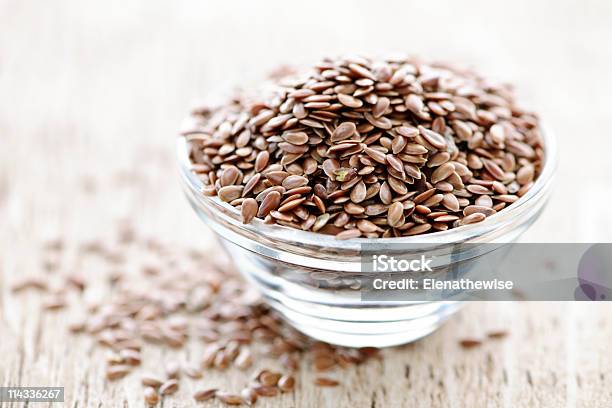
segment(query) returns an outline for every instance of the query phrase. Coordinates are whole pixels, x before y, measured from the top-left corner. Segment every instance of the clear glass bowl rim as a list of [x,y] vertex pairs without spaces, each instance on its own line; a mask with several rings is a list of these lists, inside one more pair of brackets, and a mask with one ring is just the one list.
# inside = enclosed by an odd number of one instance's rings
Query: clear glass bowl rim
[[[280,241],[292,245],[307,245],[312,248],[320,248],[341,250],[353,250],[364,244],[375,244],[383,246],[387,244],[428,245],[468,242],[504,226],[524,210],[529,203],[545,198],[547,192],[553,181],[557,163],[557,142],[556,138],[549,128],[541,125],[541,130],[544,141],[545,156],[543,168],[533,186],[525,195],[508,207],[481,222],[434,233],[406,237],[370,239],[366,238],[356,238],[345,240],[338,240],[334,236],[296,229],[279,225],[274,225],[265,224],[261,219],[255,219],[249,224],[241,224],[239,211],[227,203],[223,202],[215,196],[204,196],[203,191],[204,186],[202,182],[191,170],[191,163],[189,159],[188,143],[183,135],[178,137],[176,148],[180,174],[184,184],[197,199],[198,205],[210,207],[210,211],[219,217],[219,222],[232,224],[238,231],[248,232],[250,236],[254,233],[272,241]],[[219,206],[227,211],[218,211]]]

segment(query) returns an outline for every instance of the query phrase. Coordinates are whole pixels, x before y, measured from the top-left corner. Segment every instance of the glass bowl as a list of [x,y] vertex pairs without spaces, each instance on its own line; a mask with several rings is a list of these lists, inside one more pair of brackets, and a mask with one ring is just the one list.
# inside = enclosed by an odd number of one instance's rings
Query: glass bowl
[[[384,347],[410,342],[430,334],[461,307],[461,301],[407,301],[361,300],[360,279],[377,272],[363,273],[362,268],[362,248],[366,245],[369,252],[379,251],[388,255],[405,255],[407,248],[432,248],[450,254],[446,267],[451,268],[453,263],[473,260],[483,254],[473,248],[491,248],[485,243],[507,243],[515,241],[539,216],[549,196],[556,165],[557,147],[555,138],[544,128],[545,161],[540,175],[530,190],[512,205],[481,222],[444,231],[410,237],[369,239],[357,238],[343,241],[331,236],[275,225],[268,225],[258,218],[247,225],[242,224],[239,211],[215,197],[203,195],[203,183],[191,170],[188,142],[182,137],[178,137],[177,152],[183,188],[190,203],[200,218],[214,231],[242,274],[260,289],[266,301],[292,325],[309,336],[330,343],[352,347]],[[461,251],[461,244],[468,243],[469,250]]]

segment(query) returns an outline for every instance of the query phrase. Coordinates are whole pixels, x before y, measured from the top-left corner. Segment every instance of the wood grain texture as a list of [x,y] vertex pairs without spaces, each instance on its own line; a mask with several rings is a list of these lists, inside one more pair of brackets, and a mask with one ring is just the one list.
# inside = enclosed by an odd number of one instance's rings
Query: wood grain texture
[[[611,200],[612,140],[609,134],[612,48],[606,42],[612,35],[612,2],[520,1],[502,3],[473,0],[458,2],[345,1],[323,2],[152,1],[0,0],[0,385],[64,385],[68,406],[142,407],[143,403],[137,375],[114,385],[102,377],[104,353],[87,339],[66,335],[66,313],[40,313],[40,297],[33,293],[16,296],[9,289],[19,277],[40,274],[43,257],[39,243],[58,235],[73,243],[112,233],[115,221],[130,216],[143,236],[162,236],[178,244],[202,248],[214,248],[213,237],[197,220],[180,193],[173,156],[174,132],[194,100],[237,84],[249,84],[278,63],[311,60],[322,55],[351,51],[401,50],[432,57],[457,59],[519,84],[519,93],[535,107],[558,137],[561,151],[556,190],[546,213],[526,235],[524,241],[592,242],[612,240],[612,220],[600,211]],[[549,303],[473,303],[432,336],[413,344],[384,351],[384,359],[338,373],[344,386],[333,390],[312,387],[313,373],[301,370],[297,393],[259,402],[257,406],[318,407],[612,407],[612,306],[605,304]],[[456,340],[497,328],[510,329],[511,336],[465,352]],[[163,407],[192,407],[191,392],[196,383],[188,383],[175,396],[165,399]],[[244,378],[234,371],[225,377],[211,371],[202,382],[214,385],[239,387]],[[63,266],[84,269],[93,276],[105,266],[98,264],[78,264],[68,252],[61,261]],[[172,353],[154,348],[146,351],[148,369],[173,357]],[[195,344],[176,354],[181,359],[188,359],[199,352]],[[127,267],[137,267],[144,260],[130,257]]]

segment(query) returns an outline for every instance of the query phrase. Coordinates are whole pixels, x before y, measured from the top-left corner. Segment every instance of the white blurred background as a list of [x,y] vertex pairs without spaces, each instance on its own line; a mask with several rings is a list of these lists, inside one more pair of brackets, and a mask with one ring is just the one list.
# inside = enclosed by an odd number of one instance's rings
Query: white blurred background
[[[11,167],[24,166],[23,160],[34,160],[36,169],[24,168],[19,172],[34,172],[31,177],[65,183],[75,174],[96,179],[112,163],[129,168],[156,155],[171,164],[173,135],[193,102],[209,93],[252,83],[279,64],[314,61],[323,56],[348,52],[379,53],[398,51],[467,64],[495,77],[515,83],[522,100],[541,114],[547,125],[558,135],[561,149],[556,191],[547,212],[524,239],[546,241],[611,241],[612,220],[601,213],[612,200],[609,122],[612,87],[610,76],[612,49],[607,42],[612,38],[612,3],[605,1],[529,1],[495,2],[480,0],[454,1],[194,1],[42,1],[0,0],[0,169],[6,180]],[[157,185],[158,194],[176,196],[176,186]],[[66,161],[67,150],[81,159]],[[193,218],[178,217],[175,222],[191,223]]]

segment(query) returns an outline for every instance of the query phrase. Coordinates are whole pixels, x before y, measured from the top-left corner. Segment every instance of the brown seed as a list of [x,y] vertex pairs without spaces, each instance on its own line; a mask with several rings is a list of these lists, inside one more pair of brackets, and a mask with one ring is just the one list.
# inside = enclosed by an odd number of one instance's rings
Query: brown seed
[[285,374],[279,379],[278,383],[278,387],[283,393],[286,392],[292,391],[295,385],[295,380],[293,376]]
[[323,162],[322,166],[323,170],[327,176],[331,179],[335,179],[336,175],[336,171],[340,168],[340,165],[337,160],[333,159],[328,159]]
[[264,369],[258,377],[258,379],[262,385],[267,386],[276,386],[276,385],[281,377],[281,374],[276,372],[272,372]]
[[352,96],[340,93],[339,95],[338,93],[338,99],[340,103],[348,107],[353,108],[359,108],[363,105],[362,101]]
[[317,217],[317,218],[312,228],[313,231],[318,231],[326,225],[329,220],[330,216],[331,215],[326,213]]
[[496,143],[503,143],[505,139],[505,132],[503,126],[499,124],[493,124],[489,130],[492,140]]
[[357,238],[361,236],[361,231],[358,229],[349,229],[341,232],[337,233],[335,237],[339,240],[343,240]]
[[218,195],[221,200],[225,202],[230,202],[241,197],[242,189],[243,191],[243,186],[232,185],[232,186],[223,187],[218,191]]
[[280,203],[281,198],[281,194],[276,191],[272,191],[266,195],[261,204],[258,211],[257,216],[258,217],[262,218],[269,214],[270,211],[277,209]]
[[216,396],[215,395],[217,391],[217,389],[212,388],[214,389],[205,389],[196,391],[193,395],[194,400],[200,402],[206,401],[211,399]]
[[371,72],[366,68],[362,66],[355,63],[352,63],[348,65],[348,67],[352,72],[361,77],[368,78],[372,80],[376,80],[376,78],[372,72]]
[[[397,136],[393,139],[392,146],[392,150],[393,154],[397,154],[403,151],[407,144],[407,139],[401,136]],[[426,150],[425,153],[427,152]]]
[[307,152],[309,148],[308,146],[304,145],[300,146],[285,142],[282,142],[278,144],[278,146],[283,152],[292,154],[301,155]]
[[53,311],[62,309],[67,306],[66,300],[59,296],[54,296],[44,301],[43,306],[45,310]]
[[418,96],[414,94],[410,94],[406,99],[406,106],[408,109],[416,114],[418,114],[423,110],[424,106],[422,99]]
[[376,127],[384,130],[388,130],[392,128],[392,122],[388,118],[382,117],[378,118],[374,117],[371,113],[367,112],[363,115],[369,123]]
[[159,391],[161,395],[169,395],[174,394],[177,390],[178,392],[179,385],[177,380],[175,379],[170,379],[165,382],[160,386]]
[[499,339],[507,337],[508,333],[507,331],[503,330],[499,330],[495,331],[491,331],[487,333],[487,337],[493,339]]
[[475,202],[475,205],[479,206],[488,207],[492,207],[493,205],[493,201],[491,197],[487,195],[483,195],[479,197],[478,197]]
[[464,217],[461,221],[462,224],[465,225],[476,223],[483,221],[486,217],[483,213],[473,213],[469,215]]
[[391,203],[393,198],[392,193],[392,191],[387,182],[384,182],[381,186],[379,193],[380,198],[383,204],[387,204],[387,205]]
[[421,234],[428,231],[432,228],[432,224],[419,224],[405,231],[405,235],[409,235],[408,236]]
[[367,147],[364,148],[364,153],[365,153],[370,157],[377,162],[382,164],[386,164],[386,158],[385,154],[377,150]]
[[265,177],[274,185],[281,185],[285,178],[289,177],[291,175],[287,172],[283,171],[271,171],[265,173]]
[[388,153],[385,157],[388,164],[400,173],[403,173],[404,169],[403,163],[396,157]]
[[375,232],[379,230],[378,226],[372,222],[366,219],[360,219],[356,224],[357,228],[364,233],[370,233]]
[[153,375],[149,374],[146,374],[141,377],[141,381],[142,385],[150,387],[157,388],[161,386],[163,382],[161,379]]
[[343,122],[334,130],[332,134],[330,139],[332,142],[336,142],[347,139],[354,135],[356,131],[356,127],[355,123],[351,122]]
[[505,203],[512,203],[518,200],[520,198],[516,195],[504,194],[500,195],[499,195],[492,197],[496,200],[501,201]]
[[401,195],[407,194],[408,190],[408,189],[405,183],[398,179],[394,177],[389,177],[387,181],[392,190]]
[[433,196],[437,190],[434,188],[427,190],[420,194],[416,196],[413,200],[415,204],[419,204],[427,200]]
[[265,150],[258,153],[256,158],[255,165],[255,170],[256,172],[260,172],[264,170],[268,164],[269,160],[269,155],[268,151],[265,151]]
[[279,207],[278,210],[280,212],[284,212],[289,211],[294,209],[303,203],[306,199],[307,198],[297,198],[298,197],[296,194],[295,198],[288,201],[284,204]]
[[250,223],[253,218],[257,215],[258,211],[258,205],[256,200],[252,198],[246,198],[242,203],[241,207],[241,211],[242,223],[246,224]]
[[404,208],[401,202],[395,202],[390,206],[388,210],[387,221],[388,225],[395,227],[399,227],[404,224],[404,218],[403,211],[404,213]]
[[390,105],[390,101],[387,97],[382,97],[378,99],[378,100],[372,111],[373,115],[375,118],[379,118],[383,115]]
[[458,120],[454,120],[456,121],[453,121],[452,127],[455,132],[455,133],[460,140],[467,141],[471,138],[472,134],[472,130],[470,126],[469,126],[464,122]]
[[282,185],[282,186],[288,190],[304,186],[308,184],[308,180],[306,177],[295,175],[290,175],[283,180]]
[[119,355],[122,361],[126,364],[134,366],[140,365],[141,361],[141,356],[139,351],[128,349],[122,349],[124,350],[120,350]]
[[490,190],[483,186],[475,184],[471,184],[466,187],[466,189],[470,192],[476,194],[482,195],[487,194],[493,194]]
[[239,176],[239,172],[238,168],[237,168],[233,166],[226,168],[223,172],[221,178],[220,177],[221,186],[229,186],[235,184]]
[[339,385],[340,383],[337,381],[330,378],[324,377],[317,377],[315,380],[315,385],[323,387],[334,387]]
[[471,339],[461,339],[459,343],[463,349],[469,349],[477,347],[481,345],[482,343],[483,342],[477,339],[473,339],[469,338]]
[[444,180],[450,176],[455,170],[455,166],[451,163],[445,163],[435,169],[431,177],[431,182],[434,184]]
[[450,222],[458,220],[459,218],[458,216],[450,215],[443,215],[439,217],[434,218],[435,222]]
[[330,355],[323,354],[318,356],[314,359],[314,366],[317,371],[325,371],[330,369],[336,365],[336,361],[334,357]]
[[[419,133],[419,131],[416,127],[410,126],[401,126],[395,129],[399,135],[403,136],[407,138],[412,139],[416,137]],[[427,151],[426,149],[424,153],[428,152]]]
[[[443,165],[443,164],[448,162],[451,158],[451,157],[450,153],[446,152],[439,152],[429,157],[427,164],[428,167],[432,168]],[[455,165],[452,166],[456,167]]]
[[262,386],[257,386],[253,387],[253,391],[258,395],[262,397],[273,397],[277,395],[278,395],[278,388],[274,386],[270,386],[260,385]]
[[253,362],[252,355],[249,349],[245,348],[240,351],[240,352],[236,358],[235,363],[235,365],[239,368],[243,370],[250,367],[251,366]]
[[144,391],[144,399],[146,404],[150,406],[152,406],[156,405],[159,401],[159,396],[157,392],[154,388],[150,387],[146,387]]
[[520,185],[524,185],[529,183],[533,180],[535,172],[534,169],[533,165],[529,164],[524,166],[519,169],[516,176],[516,180]]
[[255,188],[261,179],[261,174],[257,173],[250,177],[249,179],[247,183],[246,183],[242,192],[242,197],[245,197],[251,193]]
[[455,195],[451,193],[445,193],[442,201],[442,205],[449,210],[455,212],[455,211],[459,211],[460,207],[459,201]]
[[419,125],[418,129],[420,134],[430,144],[437,149],[441,150],[445,150],[447,146],[446,142],[443,137],[439,134],[431,130]]
[[466,217],[473,214],[480,213],[486,216],[490,216],[496,213],[496,211],[489,207],[475,205],[471,205],[464,208],[463,213]]
[[129,374],[131,369],[130,366],[124,365],[112,365],[106,368],[106,378],[112,381],[115,380],[122,378]]
[[365,208],[364,207],[357,204],[351,202],[347,202],[344,206],[344,210],[347,214],[354,215],[359,215],[364,213],[365,212]]
[[350,196],[351,200],[355,203],[359,203],[365,200],[366,196],[366,186],[364,182],[363,181],[359,181],[353,188],[351,191]]
[[218,399],[222,402],[227,405],[240,405],[244,402],[243,401],[242,397],[239,395],[226,392],[217,391],[215,395],[217,399]]
[[312,95],[316,94],[315,90],[309,89],[300,89],[292,92],[288,95],[289,97],[297,100],[305,98]]
[[501,168],[501,167],[491,160],[487,159],[484,159],[483,162],[484,166],[489,173],[494,177],[499,180],[504,180],[506,176],[504,172]]
[[286,133],[281,137],[287,142],[296,145],[303,145],[307,143],[309,139],[308,135],[304,132],[289,132],[291,133]]

